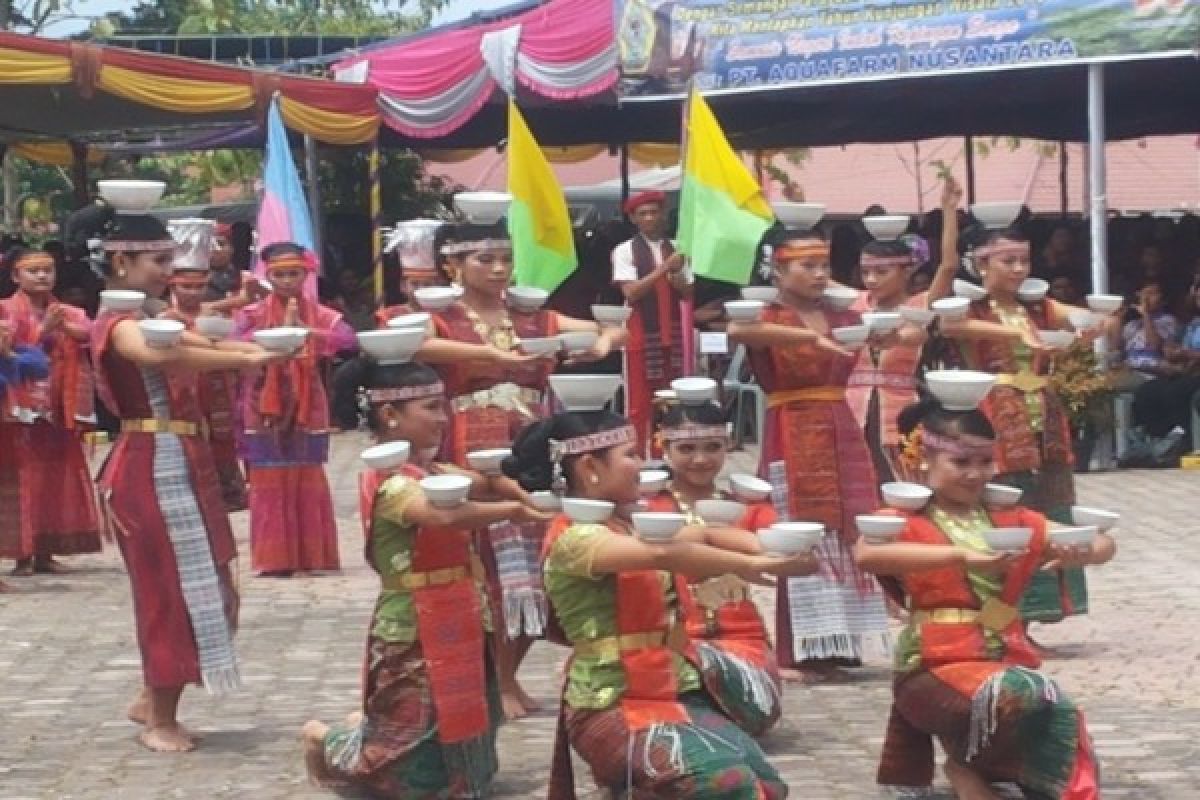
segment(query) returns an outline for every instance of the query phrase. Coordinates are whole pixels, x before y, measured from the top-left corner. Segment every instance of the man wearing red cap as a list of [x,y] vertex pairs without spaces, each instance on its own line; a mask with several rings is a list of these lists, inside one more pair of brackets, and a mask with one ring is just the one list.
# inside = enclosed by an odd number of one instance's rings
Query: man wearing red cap
[[655,391],[669,387],[670,382],[684,374],[680,302],[691,296],[691,278],[683,257],[665,237],[665,194],[660,191],[644,191],[628,198],[623,208],[639,231],[634,237],[616,247],[612,254],[613,280],[621,289],[627,302],[634,310],[629,325],[629,339],[625,351],[626,387],[626,412],[637,431],[642,449],[646,450],[653,432],[653,399]]

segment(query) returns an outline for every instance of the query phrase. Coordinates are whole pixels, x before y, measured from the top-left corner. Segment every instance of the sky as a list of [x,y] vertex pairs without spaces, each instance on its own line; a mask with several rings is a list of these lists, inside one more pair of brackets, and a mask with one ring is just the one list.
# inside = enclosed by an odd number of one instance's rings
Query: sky
[[[109,12],[122,10],[131,6],[130,0],[77,0],[74,7],[82,18],[66,20],[45,30],[45,35],[53,37],[65,37],[79,32],[87,28],[91,19],[98,18]],[[446,8],[435,16],[433,24],[441,24],[461,19],[476,11],[500,8],[512,4],[517,0],[450,0]]]

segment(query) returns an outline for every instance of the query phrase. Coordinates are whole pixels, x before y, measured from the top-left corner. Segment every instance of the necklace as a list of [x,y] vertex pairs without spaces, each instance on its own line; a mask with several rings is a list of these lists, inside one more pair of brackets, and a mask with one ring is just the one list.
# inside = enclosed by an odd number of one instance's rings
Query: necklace
[[485,342],[501,350],[510,350],[515,346],[516,340],[515,329],[511,318],[507,311],[502,311],[503,316],[496,325],[489,324],[475,311],[469,307],[464,305],[467,317],[477,335]]

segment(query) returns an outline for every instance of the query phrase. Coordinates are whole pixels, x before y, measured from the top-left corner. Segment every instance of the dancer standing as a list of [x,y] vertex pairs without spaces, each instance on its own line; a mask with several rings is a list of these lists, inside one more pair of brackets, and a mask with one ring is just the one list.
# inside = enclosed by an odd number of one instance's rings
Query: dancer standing
[[49,253],[18,248],[9,254],[9,265],[18,288],[14,295],[0,302],[11,323],[15,344],[40,347],[51,360],[51,372],[46,380],[14,386],[13,399],[20,427],[16,429],[16,445],[22,452],[19,471],[21,519],[34,546],[31,554],[18,562],[14,575],[65,571],[53,556],[100,552],[101,547],[99,522],[92,478],[83,452],[82,435],[96,423],[93,374],[88,352],[91,324],[83,310],[58,302],[53,295],[56,279],[55,261]]
[[[185,324],[189,330],[196,330],[196,319],[203,315],[215,315],[219,307],[234,308],[245,304],[235,297],[225,298],[214,303],[205,303],[211,280],[208,255],[215,250],[212,235],[216,223],[205,219],[170,220],[167,227],[178,244],[171,282],[171,305],[162,317],[177,319]],[[235,418],[237,384],[240,377],[236,372],[209,372],[199,378],[198,397],[206,422],[206,433],[216,467],[226,510],[231,512],[247,509],[247,488],[238,457]]]
[[519,434],[504,470],[528,490],[556,489],[618,510],[604,522],[579,523],[562,516],[553,523],[546,542],[545,580],[553,611],[573,650],[567,673],[549,793],[551,800],[575,797],[568,744],[589,765],[596,784],[618,796],[760,799],[786,798],[787,787],[755,741],[722,712],[723,703],[702,680],[698,659],[679,620],[679,599],[689,592],[684,575],[700,579],[732,573],[757,582],[763,573],[785,575],[811,572],[817,564],[809,553],[785,558],[748,554],[713,546],[717,541],[726,544],[728,530],[685,527],[668,544],[647,543],[633,535],[627,511],[638,501],[641,460],[636,432],[625,418],[606,412],[564,412],[532,424]]
[[[12,326],[0,306],[0,558],[20,560],[32,552],[33,544],[29,529],[21,523],[23,516],[20,505],[19,475],[21,450],[17,444],[17,424],[14,420],[11,393],[26,382],[44,380],[50,373],[50,364],[44,353],[35,347],[13,344]],[[0,592],[7,591],[12,587],[0,580]]]
[[785,231],[772,251],[773,277],[779,292],[779,301],[766,308],[760,322],[730,324],[728,333],[734,342],[745,344],[758,381],[768,394],[768,417],[760,470],[774,487],[773,499],[779,514],[789,520],[821,522],[828,532],[818,551],[823,567],[820,575],[789,580],[787,590],[778,592],[776,647],[785,679],[807,680],[839,677],[838,664],[859,662],[872,643],[887,649],[887,619],[883,594],[874,578],[861,573],[854,564],[850,549],[857,535],[853,521],[856,514],[867,513],[879,504],[870,451],[846,401],[846,385],[856,357],[829,339],[834,329],[861,323],[858,312],[826,310],[822,299],[830,280],[829,246],[816,231]]
[[[894,697],[878,775],[879,783],[912,791],[930,791],[934,768],[934,736],[948,755],[944,770],[958,797],[964,800],[996,800],[990,782],[1016,782],[1027,797],[1096,800],[1099,796],[1097,764],[1081,711],[1049,676],[1037,670],[1040,661],[1022,626],[1017,606],[1032,577],[1049,562],[1081,566],[1109,561],[1115,550],[1112,539],[1100,533],[1088,547],[1064,548],[1048,543],[1046,517],[1025,507],[989,508],[984,505],[984,490],[995,469],[996,436],[992,425],[980,411],[946,411],[935,399],[906,409],[901,420],[901,431],[915,439],[933,494],[924,510],[907,516],[897,542],[886,544],[857,543],[858,565],[880,576],[897,576],[902,582],[912,616],[896,647]],[[1016,553],[994,552],[985,537],[992,526],[1025,527],[1032,533],[1027,549]]]
[[668,388],[671,381],[685,374],[683,336],[693,336],[693,331],[683,331],[680,302],[691,296],[691,279],[684,258],[666,237],[666,195],[659,191],[645,191],[630,197],[623,208],[639,231],[634,237],[617,246],[612,252],[612,276],[633,311],[629,324],[630,336],[625,352],[625,386],[627,414],[637,430],[643,449],[650,448],[654,424],[653,399],[656,391]]
[[[519,311],[508,291],[513,273],[512,244],[503,228],[483,219],[480,223],[461,224],[448,234],[442,253],[448,257],[446,268],[463,291],[462,298],[431,314],[430,335],[415,357],[436,367],[448,388],[452,414],[442,455],[450,462],[466,468],[469,451],[508,447],[518,430],[547,410],[546,381],[555,364],[554,357],[524,355],[517,349],[520,341],[572,333],[595,334],[596,340],[589,351],[572,356],[578,360],[600,360],[625,341],[624,330],[600,327],[594,322],[574,319],[549,310]],[[543,634],[546,610],[539,558],[545,526],[499,522],[477,542],[488,571],[492,602],[497,614],[495,650],[503,704],[508,718],[519,717],[538,706],[517,683],[516,673],[535,636]]]
[[[487,654],[485,630],[486,594],[469,531],[501,520],[544,521],[544,517],[517,500],[469,501],[449,510],[435,506],[420,487],[424,476],[455,470],[430,463],[448,423],[444,385],[433,370],[421,364],[380,365],[360,360],[359,375],[368,403],[368,424],[379,443],[408,442],[413,462],[385,470],[368,469],[360,479],[362,517],[366,536],[365,557],[383,581],[368,636],[362,710],[334,728],[312,720],[303,729],[310,778],[322,785],[351,781],[385,797],[483,798],[497,768],[495,733],[501,714]],[[487,479],[480,491],[496,482]]]
[[175,346],[150,347],[139,328],[139,319],[156,316],[166,308],[157,298],[167,292],[176,244],[160,221],[142,213],[116,214],[98,205],[76,213],[75,227],[84,241],[103,234],[103,254],[97,257],[109,288],[143,301],[141,310],[119,311],[104,306],[93,327],[92,340],[100,397],[121,420],[121,432],[97,482],[106,520],[121,550],[130,577],[145,688],[129,710],[130,718],[145,725],[140,740],[151,750],[177,752],[193,749],[196,740],[177,722],[178,703],[186,684],[201,683],[214,694],[236,689],[240,682],[232,640],[239,602],[230,565],[237,553],[209,449],[199,436],[202,417],[195,395],[196,373],[218,370],[256,369],[283,357],[242,342],[216,345],[186,332]]
[[304,283],[317,264],[311,253],[288,241],[267,246],[261,254],[272,290],[269,296],[244,308],[237,317],[238,335],[247,339],[256,331],[284,326],[305,328],[308,336],[297,357],[285,363],[276,364],[242,381],[240,450],[248,471],[252,561],[253,568],[264,576],[289,577],[297,571],[322,571],[339,569],[336,521],[329,487],[324,468],[329,452],[329,407],[322,374],[322,362],[338,352],[356,349],[354,334],[335,311],[304,296]]

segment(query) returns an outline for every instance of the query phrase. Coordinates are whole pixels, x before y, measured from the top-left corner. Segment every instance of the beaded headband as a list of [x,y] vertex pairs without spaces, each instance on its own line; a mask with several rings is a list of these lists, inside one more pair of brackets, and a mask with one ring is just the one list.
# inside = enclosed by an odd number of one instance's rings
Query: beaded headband
[[416,386],[394,388],[366,389],[366,397],[370,403],[377,404],[415,400],[444,395],[445,391],[444,384],[439,381],[435,383]]
[[777,264],[782,264],[792,260],[814,257],[821,258],[828,258],[830,254],[830,246],[823,242],[813,242],[808,244],[798,245],[781,245],[774,248],[772,252],[772,259]]
[[13,265],[13,269],[24,268],[31,268],[39,266],[50,268],[54,268],[56,264],[54,257],[47,253],[39,251],[24,254],[15,261]]
[[510,239],[491,238],[473,241],[452,243],[444,245],[439,251],[444,255],[451,255],[488,249],[502,249],[511,250],[513,246]]
[[1030,246],[1028,242],[1014,242],[1006,240],[1000,240],[997,242],[979,247],[974,250],[973,254],[978,257],[988,257],[1013,253],[1018,254],[1028,254],[1030,251]]
[[105,240],[102,244],[103,250],[109,252],[156,252],[173,251],[177,249],[177,243],[171,238],[160,240]]
[[178,285],[204,287],[208,286],[208,276],[207,271],[189,270],[181,270],[177,268],[171,279],[171,285],[180,286]]
[[618,428],[561,440],[549,439],[549,455],[553,466],[551,490],[561,496],[568,487],[562,467],[562,461],[565,457],[604,450],[621,445],[637,442],[637,431],[631,424]]
[[679,426],[663,428],[661,432],[662,440],[667,442],[690,441],[719,438],[723,439],[729,436],[729,429],[727,425],[707,425],[685,424]]
[[876,256],[868,254],[862,254],[860,261],[860,266],[865,268],[869,266],[879,268],[902,267],[906,268],[916,265],[912,256]]
[[994,442],[976,437],[961,437],[955,438],[944,436],[922,429],[920,440],[922,446],[925,450],[940,452],[957,457],[968,457],[991,458],[994,453]]

